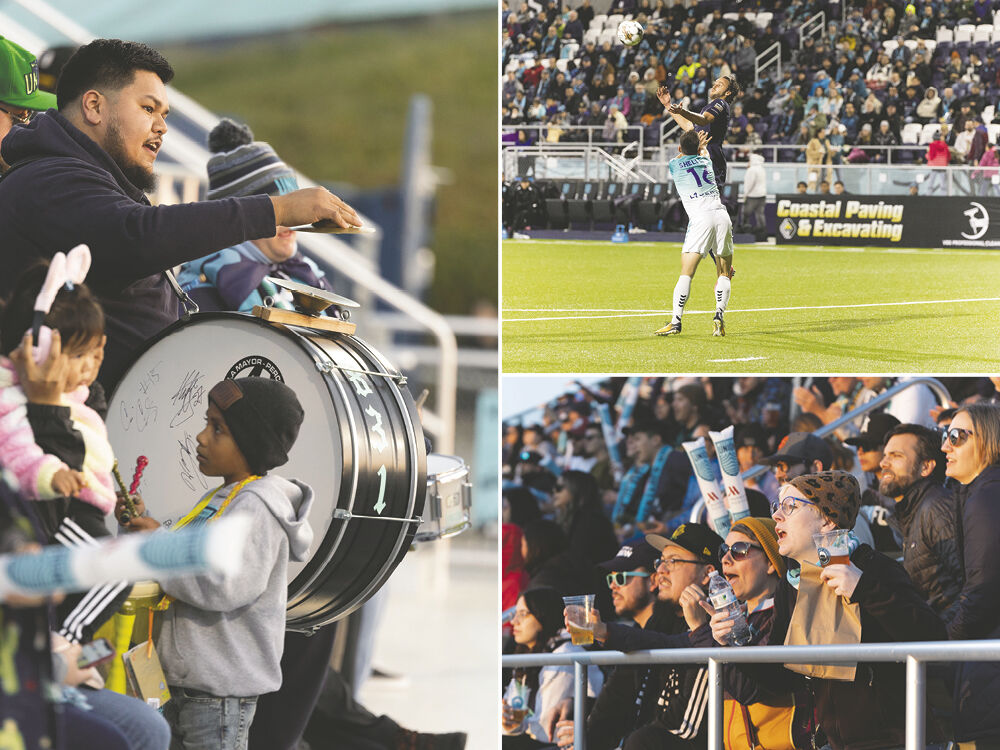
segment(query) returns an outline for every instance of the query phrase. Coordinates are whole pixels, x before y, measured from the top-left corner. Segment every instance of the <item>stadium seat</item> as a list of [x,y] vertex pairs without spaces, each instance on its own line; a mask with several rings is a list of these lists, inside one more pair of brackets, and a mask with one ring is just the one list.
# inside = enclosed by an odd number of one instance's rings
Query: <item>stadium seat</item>
[[633,200],[620,201],[614,208],[614,224],[631,223],[636,202],[640,200],[645,196],[648,184],[635,182],[624,186],[622,194],[625,198],[630,198]]
[[584,34],[584,43],[593,42],[596,46],[600,38],[601,33],[601,29],[589,28]]
[[601,35],[599,41],[599,46],[603,46],[606,41],[613,45],[617,42],[617,33],[616,28],[608,28],[601,32]]
[[990,143],[997,143],[998,138],[1000,138],[1000,123],[992,123],[986,125],[987,130],[988,134],[988,138]]
[[597,194],[592,202],[591,211],[592,219],[595,225],[602,224],[610,225],[614,223],[614,203],[615,199],[620,197],[622,193],[622,184],[615,182],[606,182],[598,189]]
[[645,198],[639,201],[637,209],[637,221],[644,228],[652,230],[661,229],[665,205],[671,193],[672,187],[671,183],[657,183],[649,186]]
[[585,224],[587,229],[591,228],[592,221],[591,214],[591,210],[592,198],[595,193],[598,186],[597,183],[588,181],[582,184],[575,197],[568,199],[566,203],[567,209],[567,218],[569,227],[574,229],[574,224]]
[[921,132],[923,128],[922,124],[918,123],[909,123],[904,125],[901,132],[901,142],[904,144],[918,144]]
[[982,42],[988,43],[992,41],[994,31],[992,26],[988,26],[984,29],[978,27],[973,36],[973,41],[977,43]]
[[589,24],[589,28],[599,31],[603,30],[603,29],[606,24],[608,16],[605,14],[596,14]]
[[960,42],[967,42],[971,41],[974,31],[974,27],[973,30],[968,30],[956,29],[954,33],[954,40],[956,44]]
[[734,12],[727,12],[722,15],[722,19],[729,21],[735,21],[739,19],[738,13]]
[[605,30],[610,29],[616,32],[619,25],[624,19],[624,14],[613,14],[608,16],[605,25]]
[[938,43],[943,42],[950,42],[954,41],[954,35],[952,29],[942,28],[938,28],[935,39]]
[[923,125],[919,141],[917,142],[921,145],[929,144],[935,137],[940,130],[940,124],[931,122]]
[[992,123],[995,115],[995,105],[991,104],[984,107],[982,114],[982,118],[984,123],[988,125]]
[[768,24],[771,23],[773,16],[772,12],[765,11],[763,12],[759,12],[755,18],[755,22],[758,27],[764,30]]
[[561,50],[561,58],[564,58],[568,60],[575,59],[581,45],[571,42],[564,45]]
[[930,53],[931,57],[933,57],[935,53],[937,45],[937,41],[932,39],[925,40],[925,45],[928,49]]
[[916,50],[917,46],[917,41],[910,39],[912,40],[905,40],[903,44],[912,51]]
[[891,40],[887,40],[882,43],[882,49],[887,55],[891,56],[896,49],[898,45],[897,41]]
[[975,31],[976,27],[976,24],[970,24],[960,24],[956,25],[955,30],[958,31],[967,31],[971,33]]
[[569,59],[562,57],[556,61],[556,67],[560,72],[566,73],[568,66]]

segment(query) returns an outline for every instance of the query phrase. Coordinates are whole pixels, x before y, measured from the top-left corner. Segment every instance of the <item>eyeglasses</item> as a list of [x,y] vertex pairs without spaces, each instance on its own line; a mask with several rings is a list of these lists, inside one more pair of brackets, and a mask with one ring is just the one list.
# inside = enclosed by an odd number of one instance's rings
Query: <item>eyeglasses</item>
[[608,574],[606,577],[607,584],[609,588],[614,584],[620,587],[624,586],[628,582],[627,579],[631,577],[641,577],[639,578],[649,577],[650,574],[645,572],[614,572]]
[[779,509],[784,517],[790,516],[797,508],[800,503],[816,506],[816,503],[805,499],[796,497],[790,495],[775,502],[770,502],[770,510],[772,518],[777,513]]
[[509,621],[513,622],[511,623],[520,621],[530,616],[531,616],[531,612],[526,610],[524,611],[516,611]]
[[960,447],[967,441],[968,437],[974,434],[972,431],[956,427],[952,427],[942,432],[942,448],[949,441],[953,447]]
[[761,546],[745,541],[739,541],[731,545],[724,543],[719,547],[719,555],[720,561],[727,553],[731,553],[734,560],[740,559],[745,559],[749,554],[750,549],[753,548],[764,550]]
[[657,571],[665,569],[669,572],[676,563],[701,564],[707,564],[702,560],[672,559],[660,559],[656,564]]
[[0,106],[0,111],[4,112],[13,120],[17,123],[23,125],[27,124],[32,120],[36,113],[34,110],[25,109],[20,111],[8,109],[4,106]]

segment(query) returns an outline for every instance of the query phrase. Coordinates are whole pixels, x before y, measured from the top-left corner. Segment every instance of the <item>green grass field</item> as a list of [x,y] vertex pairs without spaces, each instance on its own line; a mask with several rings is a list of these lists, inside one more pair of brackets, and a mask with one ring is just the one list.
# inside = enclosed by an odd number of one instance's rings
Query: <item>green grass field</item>
[[694,278],[680,337],[655,337],[651,334],[667,320],[680,264],[680,244],[632,241],[628,243],[522,240],[502,243],[502,359],[504,372],[672,372],[980,373],[1000,371],[1000,252],[985,250],[929,250],[894,248],[831,248],[753,245],[735,247],[735,270],[724,338],[712,337],[715,271],[712,261],[702,262]]

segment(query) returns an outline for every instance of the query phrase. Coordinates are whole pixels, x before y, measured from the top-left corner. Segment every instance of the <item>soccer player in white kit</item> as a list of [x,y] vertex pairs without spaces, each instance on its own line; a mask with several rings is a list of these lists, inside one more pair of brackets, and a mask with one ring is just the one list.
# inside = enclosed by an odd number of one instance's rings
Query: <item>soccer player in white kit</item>
[[725,336],[723,316],[730,298],[733,249],[732,224],[728,211],[722,203],[707,149],[709,138],[707,132],[690,130],[681,135],[679,155],[669,162],[669,170],[689,219],[681,256],[681,274],[674,289],[672,319],[654,334],[663,336],[680,334],[683,310],[690,293],[691,280],[701,259],[712,249],[715,254],[717,278],[715,287],[716,311],[713,320],[713,336]]

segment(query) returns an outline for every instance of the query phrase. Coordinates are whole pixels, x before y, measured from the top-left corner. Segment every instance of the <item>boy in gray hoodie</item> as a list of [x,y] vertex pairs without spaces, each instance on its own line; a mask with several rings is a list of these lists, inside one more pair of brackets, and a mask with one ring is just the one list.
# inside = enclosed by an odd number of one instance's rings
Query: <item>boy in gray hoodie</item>
[[[209,522],[223,515],[249,515],[251,532],[237,573],[223,577],[201,576],[174,579],[161,585],[171,601],[165,613],[157,648],[172,697],[163,710],[173,733],[172,750],[245,750],[258,695],[278,690],[281,680],[280,661],[284,640],[288,560],[304,561],[314,536],[307,518],[314,494],[309,486],[266,473],[286,462],[304,416],[294,392],[280,381],[253,377],[219,382],[210,390],[205,429],[197,436],[199,469],[206,475],[223,477],[223,485],[207,494],[175,527]],[[129,522],[129,529],[156,528],[157,521],[141,517]]]

